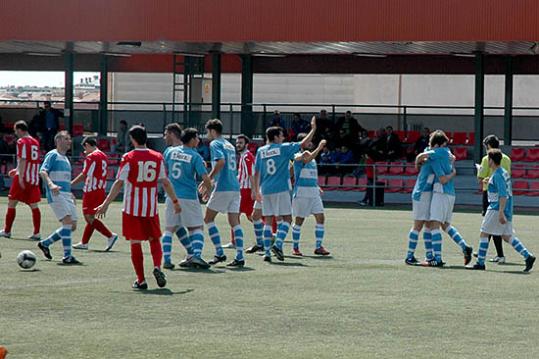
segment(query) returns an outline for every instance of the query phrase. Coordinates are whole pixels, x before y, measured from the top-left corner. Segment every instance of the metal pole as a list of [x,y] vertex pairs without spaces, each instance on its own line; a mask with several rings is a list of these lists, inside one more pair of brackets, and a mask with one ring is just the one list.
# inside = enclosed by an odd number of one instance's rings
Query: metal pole
[[221,53],[213,53],[212,56],[212,114],[213,118],[220,118],[221,94]]
[[513,59],[511,56],[507,56],[506,59],[505,84],[505,92],[504,115],[504,145],[512,145],[512,132],[513,116],[512,112],[513,102]]
[[484,133],[484,55],[480,52],[476,52],[475,57],[475,103],[474,116],[475,120],[474,123],[476,143],[474,145],[474,159],[476,163],[480,163],[482,156],[482,141]]
[[65,100],[64,107],[64,118],[66,126],[66,130],[71,134],[73,133],[73,123],[74,119],[73,106],[74,70],[74,55],[71,50],[67,50],[64,55],[64,63],[65,81],[64,96]]
[[99,112],[98,135],[101,136],[106,136],[108,131],[108,59],[106,55],[101,55],[100,62],[100,91]]
[[253,59],[251,54],[245,54],[241,56],[242,69],[241,88],[241,107],[242,112],[240,128],[242,133],[252,136],[254,131],[252,111],[253,93]]

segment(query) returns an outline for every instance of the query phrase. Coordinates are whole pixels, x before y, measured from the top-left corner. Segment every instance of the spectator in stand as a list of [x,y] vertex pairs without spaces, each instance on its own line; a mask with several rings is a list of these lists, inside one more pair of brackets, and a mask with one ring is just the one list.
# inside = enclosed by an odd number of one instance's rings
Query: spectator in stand
[[39,120],[41,132],[43,133],[43,137],[44,147],[46,151],[50,151],[55,148],[54,138],[58,132],[60,127],[59,118],[63,118],[64,116],[63,112],[57,109],[53,108],[50,101],[44,101],[44,108],[39,113]]
[[335,169],[342,175],[352,172],[353,168],[350,165],[354,163],[354,157],[352,152],[347,146],[343,145],[337,153],[336,164]]
[[121,120],[119,124],[119,128],[117,132],[117,139],[116,152],[121,153],[125,153],[127,150],[129,140],[128,137],[128,132],[127,123],[125,120]]
[[381,128],[375,132],[375,138],[371,142],[369,147],[367,153],[372,160],[376,162],[379,161],[385,161],[386,159],[387,140],[387,136],[386,132],[384,128]]
[[340,117],[337,121],[336,128],[339,132],[340,136],[340,144],[343,145],[349,146],[354,143],[355,139],[357,139],[360,132],[364,130],[364,129],[359,123],[352,115],[351,111],[347,111],[344,116]]
[[275,126],[285,128],[280,112],[277,110],[275,110],[270,121],[270,123],[268,127]]
[[4,125],[6,124],[3,123],[3,119],[1,115],[0,116],[0,135],[9,134],[7,133],[11,133],[14,131],[10,131],[10,129]]
[[414,146],[415,150],[415,154],[416,156],[421,153],[424,152],[425,148],[428,147],[429,143],[430,133],[431,132],[429,128],[424,128],[421,136],[416,142]]
[[210,152],[208,144],[208,143],[205,139],[204,141],[200,140],[196,149],[197,151],[201,156],[205,162],[209,162],[210,160]]
[[386,154],[387,160],[391,161],[395,161],[401,158],[402,152],[401,140],[397,134],[393,130],[392,126],[387,126],[386,129],[387,138],[386,145]]
[[313,142],[316,146],[322,139],[326,139],[326,141],[331,142],[334,147],[335,143],[331,140],[333,140],[333,125],[332,121],[328,118],[326,109],[322,109],[319,115],[316,120],[317,128],[316,132],[314,136]]
[[359,203],[360,206],[372,205],[373,195],[372,197],[373,192],[374,174],[374,168],[373,166],[375,162],[367,153],[364,157],[365,157],[365,171],[367,179],[367,189],[365,193],[364,197]]
[[294,113],[291,125],[291,141],[297,141],[297,138],[298,134],[303,133],[308,133],[310,130],[310,126],[309,122],[301,118],[301,115],[298,113]]
[[334,165],[337,160],[337,154],[335,151],[331,150],[326,146],[327,147],[324,147],[320,156],[319,164],[320,168],[318,173],[323,174],[333,173],[335,169]]
[[[8,133],[6,126],[3,124],[3,120],[1,116],[0,117],[0,155],[9,153],[8,152],[8,145],[6,141],[4,139],[4,135]],[[7,159],[5,158],[0,158],[0,160],[4,161]]]

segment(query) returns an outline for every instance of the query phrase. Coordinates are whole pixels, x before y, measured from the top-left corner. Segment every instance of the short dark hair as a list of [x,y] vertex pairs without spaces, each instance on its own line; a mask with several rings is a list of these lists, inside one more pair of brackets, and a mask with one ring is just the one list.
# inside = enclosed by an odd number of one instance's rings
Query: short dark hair
[[435,130],[437,131],[432,132],[430,137],[429,144],[432,147],[437,146],[435,145],[441,146],[449,142],[448,138],[444,132],[440,130]]
[[127,127],[127,121],[125,120],[120,120],[120,122],[118,123],[126,125]]
[[147,133],[144,127],[143,127],[139,125],[135,125],[130,128],[128,133],[132,138],[139,145],[145,145],[147,141]]
[[52,106],[51,101],[44,101],[43,105],[44,104],[45,107],[47,105]]
[[23,131],[28,131],[28,126],[26,122],[22,120],[18,121],[14,124],[14,129],[17,129]]
[[272,126],[266,129],[266,134],[268,141],[273,142],[275,138],[276,137],[280,135],[282,132],[284,135],[284,130],[282,127],[276,126]]
[[391,125],[387,125],[389,126],[386,126],[385,130],[386,128],[386,130],[389,129],[393,130],[393,127]]
[[218,134],[222,134],[223,126],[222,122],[218,119],[211,119],[207,121],[205,127],[208,130],[215,130]]
[[96,147],[97,146],[97,142],[95,138],[96,137],[89,136],[85,136],[81,142],[82,147],[83,146],[86,144],[87,144],[91,146]]
[[236,141],[240,139],[243,139],[244,140],[246,144],[250,143],[250,139],[247,135],[243,134],[241,134],[237,136]]
[[188,128],[184,130],[181,136],[181,141],[185,144],[189,143],[191,140],[198,137],[198,130],[195,128]]
[[484,138],[483,143],[485,146],[489,146],[493,149],[495,149],[499,148],[500,144],[500,142],[497,136],[495,135],[489,135]]
[[501,150],[497,148],[493,148],[488,151],[488,158],[491,159],[498,167],[501,163],[502,159],[503,156]]
[[177,123],[171,123],[167,125],[166,124],[165,130],[166,132],[170,132],[174,134],[178,139],[181,139],[182,137],[182,131],[180,125]]

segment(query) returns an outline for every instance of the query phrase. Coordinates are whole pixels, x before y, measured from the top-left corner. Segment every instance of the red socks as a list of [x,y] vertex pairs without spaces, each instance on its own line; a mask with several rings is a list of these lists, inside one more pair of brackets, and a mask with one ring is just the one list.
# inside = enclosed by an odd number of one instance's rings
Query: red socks
[[155,239],[149,241],[150,245],[150,249],[153,261],[154,267],[160,268],[161,267],[163,252],[162,254],[162,249],[160,241],[161,240]]
[[81,242],[86,245],[89,241],[94,231],[94,226],[91,224],[87,223],[84,230]]
[[112,236],[112,232],[104,225],[104,223],[97,219],[94,219],[93,224],[93,228],[99,232],[104,236],[107,238],[109,238]]
[[[143,258],[141,243],[139,242],[133,243],[132,241],[131,246],[131,257],[133,265],[137,278],[137,280],[139,284],[145,281],[144,271]],[[160,242],[158,241],[154,241],[158,243]]]
[[6,215],[4,231],[10,234],[12,226],[15,219],[16,213],[16,209],[14,208],[10,208],[8,207]]
[[34,208],[31,208],[32,214],[32,218],[34,229],[34,233],[32,234],[38,234],[40,233],[41,215],[40,211],[38,207]]

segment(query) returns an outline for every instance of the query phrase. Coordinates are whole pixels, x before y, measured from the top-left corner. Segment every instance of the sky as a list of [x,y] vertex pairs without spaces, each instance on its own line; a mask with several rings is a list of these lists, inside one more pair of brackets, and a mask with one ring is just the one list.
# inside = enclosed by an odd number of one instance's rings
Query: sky
[[[64,73],[62,72],[29,71],[0,71],[0,87],[4,87],[10,85],[19,86],[23,86],[27,85],[32,86],[37,86],[64,87]],[[75,84],[80,82],[80,78],[93,77],[93,75],[99,75],[99,73],[89,72],[75,72],[74,79]]]

